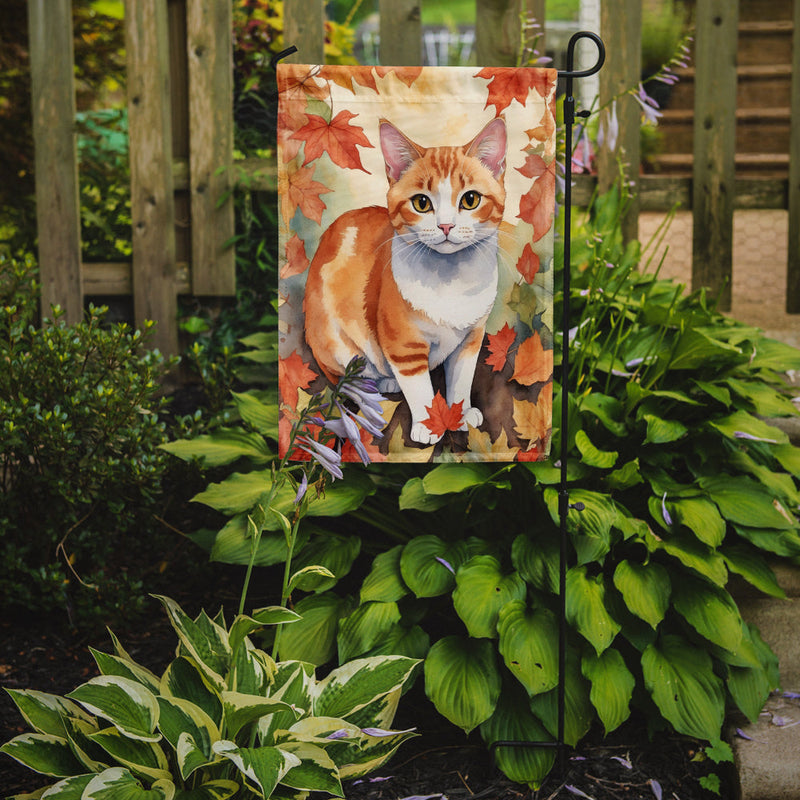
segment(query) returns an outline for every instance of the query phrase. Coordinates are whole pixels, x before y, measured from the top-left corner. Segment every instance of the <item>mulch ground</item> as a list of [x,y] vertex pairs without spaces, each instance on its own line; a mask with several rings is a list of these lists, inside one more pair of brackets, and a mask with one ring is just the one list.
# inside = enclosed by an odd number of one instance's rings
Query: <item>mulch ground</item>
[[[699,780],[713,770],[722,778],[721,797],[735,796],[731,775],[697,756],[702,752],[696,741],[662,732],[649,739],[643,720],[633,720],[605,740],[594,730],[577,749],[566,754],[564,775],[555,770],[538,792],[510,781],[497,769],[477,736],[466,737],[435,713],[418,685],[402,700],[395,725],[400,728],[416,727],[421,735],[402,746],[394,758],[375,775],[361,781],[344,784],[348,800],[424,800],[554,800],[558,798],[630,799],[705,800],[715,797],[700,786]],[[109,636],[100,631],[88,636],[70,630],[62,619],[6,617],[0,622],[0,685],[9,688],[30,688],[62,695],[98,673],[88,647],[111,651]],[[176,640],[159,604],[154,601],[145,626],[140,622],[129,630],[117,623],[114,631],[135,659],[159,673],[173,657]],[[48,783],[5,755],[0,755],[0,797],[32,790]],[[216,608],[217,603],[202,602],[207,597],[218,598],[217,591],[233,599],[234,580],[224,575],[221,586],[194,587],[194,596],[177,594],[187,611],[196,612],[203,605]],[[7,693],[0,693],[0,743],[26,731],[25,725]]]

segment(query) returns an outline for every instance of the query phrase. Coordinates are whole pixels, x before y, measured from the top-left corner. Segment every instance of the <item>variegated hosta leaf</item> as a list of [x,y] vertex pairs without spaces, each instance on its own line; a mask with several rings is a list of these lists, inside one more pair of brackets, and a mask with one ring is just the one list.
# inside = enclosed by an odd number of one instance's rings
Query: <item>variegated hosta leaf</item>
[[101,675],[80,686],[66,696],[79,702],[87,711],[110,722],[122,733],[131,738],[146,741],[159,741],[160,735],[156,730],[159,712],[158,704],[154,695],[139,683],[128,678]]
[[153,784],[150,789],[145,789],[140,782],[125,768],[115,767],[106,770],[93,778],[87,785],[80,800],[174,800],[176,788],[171,781],[158,781]]
[[[94,773],[69,777],[57,782],[45,790],[41,795],[40,800],[48,800],[50,797],[54,800],[81,800],[85,788],[95,776]],[[36,794],[16,796],[8,800],[23,800],[28,797],[32,800],[40,795]]]
[[37,732],[61,737],[65,735],[63,718],[67,716],[83,719],[90,723],[92,719],[82,708],[72,701],[59,696],[34,690],[5,689],[12,699],[28,725]]
[[607,648],[621,629],[621,625],[613,618],[606,607],[605,600],[606,589],[603,575],[588,576],[586,566],[577,566],[569,569],[566,580],[566,614],[568,622],[592,644],[598,654]]
[[273,680],[276,668],[274,660],[265,652],[254,647],[248,638],[243,643],[235,652],[231,669],[231,673],[228,677],[229,687],[237,691],[247,694],[266,695]]
[[340,664],[355,657],[362,656],[373,647],[380,642],[399,621],[401,616],[396,602],[375,602],[361,603],[350,615],[340,620],[337,639]]
[[620,652],[610,647],[600,655],[588,653],[582,659],[582,673],[591,683],[590,699],[598,714],[607,734],[619,727],[630,715],[630,703],[635,683],[635,678],[628,669]]
[[223,689],[225,685],[224,676],[230,668],[231,652],[227,633],[224,628],[210,620],[206,615],[201,614],[195,622],[186,615],[175,601],[163,596],[157,596],[167,611],[172,625],[185,651],[197,664],[212,684],[218,689]]
[[298,790],[313,791],[321,791],[337,797],[344,797],[337,766],[323,748],[307,742],[288,741],[280,744],[280,749],[295,756],[300,760],[300,764],[290,769],[283,777],[280,782],[284,785]]
[[198,668],[194,662],[184,657],[177,657],[167,668],[161,678],[160,694],[165,697],[173,697],[186,700],[202,709],[214,722],[218,727],[222,721],[222,703],[220,695]]
[[334,748],[330,754],[339,767],[339,775],[341,779],[354,779],[371,773],[378,769],[389,760],[403,742],[417,735],[413,730],[397,731],[384,731],[378,736],[369,735],[366,731],[371,729],[361,729],[364,734],[360,746],[350,745],[344,752],[340,753]]
[[398,545],[375,557],[371,570],[363,582],[360,593],[360,600],[362,604],[370,601],[395,602],[408,594],[409,590],[403,581],[400,566],[400,557],[403,549],[403,545]]
[[229,736],[235,737],[244,726],[256,721],[265,716],[281,711],[294,712],[290,704],[273,698],[227,691],[222,693],[225,723],[225,729]]
[[240,790],[240,784],[230,780],[221,779],[206,782],[195,788],[187,790],[178,790],[175,796],[174,800],[227,800],[235,795]]
[[647,623],[654,629],[663,619],[668,608],[671,591],[671,584],[669,574],[665,567],[653,561],[643,564],[622,559],[616,567],[613,578],[614,585],[621,593],[629,610]]
[[[212,760],[212,743],[220,739],[220,731],[214,721],[199,707],[187,700],[162,696],[158,698],[160,710],[159,728],[166,739],[177,753],[182,736],[191,736],[191,746],[200,752],[206,762]],[[190,772],[184,773],[182,768],[182,776],[185,780]],[[186,742],[183,747],[186,754],[188,746]],[[192,763],[196,763],[197,759],[193,754]]]
[[501,690],[501,680],[493,643],[488,640],[449,636],[439,640],[432,646],[424,665],[426,693],[441,714],[468,733],[491,716],[495,709]]
[[159,687],[159,678],[150,671],[128,658],[108,654],[89,648],[96,662],[101,673],[105,675],[115,675],[133,680],[140,683],[152,692],[157,694]]
[[234,742],[226,740],[222,740],[215,743],[213,747],[215,753],[230,760],[245,777],[259,788],[265,797],[270,797],[272,792],[281,780],[291,768],[298,766],[301,762],[297,756],[272,746],[252,748],[238,748]]
[[247,636],[266,625],[272,625],[289,623],[299,621],[302,617],[292,610],[279,606],[271,606],[254,611],[252,615],[238,615],[231,626],[228,635],[230,650],[234,653]]
[[107,763],[97,760],[97,756],[103,756],[99,753],[90,736],[100,730],[95,719],[90,722],[72,717],[66,717],[64,721],[66,733],[73,752],[84,767],[83,772],[97,773],[108,767]]
[[503,574],[499,561],[492,556],[483,556],[479,555],[472,558],[458,569],[456,576],[456,588],[453,594],[453,605],[458,615],[465,624],[470,635],[476,638],[495,638],[497,634],[497,623],[499,610],[507,603],[514,600],[521,600],[525,597],[527,588],[521,576],[516,572],[507,575]]
[[121,734],[116,728],[113,727],[91,734],[89,738],[104,750],[117,762],[130,769],[133,774],[146,778],[151,781],[160,780],[170,780],[169,764],[165,755],[160,746],[152,742],[133,739]]
[[376,700],[401,688],[410,677],[419,661],[401,656],[382,656],[354,660],[335,669],[316,685],[313,709],[315,715],[346,718]]
[[549,690],[558,684],[558,626],[554,615],[547,609],[528,609],[521,599],[509,603],[500,610],[497,628],[499,635],[498,648],[508,668],[531,696]]
[[[506,741],[551,742],[553,738],[530,710],[527,697],[522,687],[515,686],[511,682],[504,688],[494,714],[480,726],[481,736],[486,744],[490,746],[495,742]],[[555,749],[546,747],[524,747],[502,746],[495,749],[495,758],[497,765],[507,777],[514,781],[525,784],[537,790],[543,779],[549,774],[555,759]]]
[[310,713],[315,682],[314,665],[297,661],[286,661],[278,663],[270,695],[272,699],[284,702],[294,710],[279,711],[259,720],[258,731],[261,743],[275,744],[274,735],[276,731],[289,729],[297,720],[297,716]]
[[86,768],[76,759],[67,740],[50,734],[26,733],[15,737],[1,746],[0,751],[13,758],[32,770],[42,774],[57,777],[63,777],[77,775],[84,773]]
[[721,680],[714,674],[711,658],[706,652],[692,646],[682,637],[669,634],[663,636],[660,641],[649,646],[642,655],[642,666],[645,685],[662,714],[679,733],[701,739],[714,740],[719,738],[724,715],[724,693]]

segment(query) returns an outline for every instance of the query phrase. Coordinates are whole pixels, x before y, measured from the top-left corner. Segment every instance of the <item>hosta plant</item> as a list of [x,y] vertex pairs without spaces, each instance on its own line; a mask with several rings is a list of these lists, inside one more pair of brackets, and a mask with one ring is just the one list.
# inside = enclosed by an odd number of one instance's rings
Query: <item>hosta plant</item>
[[228,627],[220,613],[214,619],[203,612],[193,620],[171,599],[160,597],[179,641],[176,656],[160,677],[134,661],[113,636],[114,654],[92,651],[101,673],[63,697],[31,690],[7,690],[32,730],[5,743],[0,750],[51,780],[49,788],[21,797],[78,800],[220,800],[227,798],[305,798],[313,791],[343,798],[342,779],[358,777],[380,766],[414,732],[390,730],[401,691],[419,662],[401,656],[357,659],[318,680],[312,664],[296,661],[277,662],[253,644],[249,635],[265,625],[283,625],[295,622],[298,614],[277,605],[239,616]]

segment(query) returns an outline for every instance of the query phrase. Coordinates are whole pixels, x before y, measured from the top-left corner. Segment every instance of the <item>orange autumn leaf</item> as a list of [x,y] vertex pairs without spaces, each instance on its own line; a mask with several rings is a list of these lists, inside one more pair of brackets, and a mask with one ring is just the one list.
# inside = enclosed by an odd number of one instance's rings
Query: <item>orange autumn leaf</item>
[[301,65],[284,65],[277,72],[276,78],[278,91],[282,102],[302,100],[309,98],[320,100],[325,100],[329,95],[328,86],[317,83],[316,79],[321,77],[319,68],[316,64],[309,67]]
[[305,251],[305,244],[296,233],[288,241],[285,246],[286,264],[281,268],[280,277],[284,279],[300,274],[306,270],[310,263]]
[[463,400],[449,407],[440,392],[437,392],[430,407],[425,407],[430,415],[427,419],[423,420],[423,424],[436,436],[443,436],[446,431],[457,431],[461,426],[463,419],[462,406],[463,408]]
[[316,115],[308,115],[308,122],[293,135],[293,139],[305,142],[305,155],[304,166],[327,152],[333,162],[341,167],[349,169],[360,169],[369,174],[361,162],[357,146],[373,147],[361,127],[349,125],[350,121],[357,115],[347,110],[342,110],[328,123],[323,117]]
[[515,367],[512,379],[521,384],[528,386],[534,383],[548,381],[552,374],[552,350],[545,351],[539,333],[535,330],[532,335],[521,343],[516,353]]
[[299,399],[298,393],[300,389],[307,389],[318,376],[310,367],[310,362],[304,362],[297,352],[293,351],[287,358],[279,358],[279,387],[283,402],[293,408],[297,407]]
[[515,426],[514,430],[522,438],[533,444],[539,441],[546,441],[551,431],[552,419],[552,384],[548,384],[540,393],[536,403],[532,403],[528,401],[514,399],[514,410],[513,415]]
[[319,195],[333,191],[323,184],[312,179],[316,168],[312,165],[300,167],[288,176],[287,200],[284,205],[284,221],[288,225],[295,212],[299,208],[302,214],[308,219],[321,223],[322,212],[327,208],[325,204],[321,199]]
[[523,278],[528,284],[532,283],[540,267],[540,259],[538,255],[534,253],[529,243],[526,244],[516,265],[517,270]]
[[546,106],[538,127],[525,131],[530,140],[547,141],[554,135],[556,128],[556,119],[554,111],[551,111],[550,107]]
[[[372,463],[379,463],[387,460],[387,456],[381,453],[379,446],[374,443],[374,436],[366,430],[359,428],[360,439]],[[343,440],[341,452],[342,461],[360,463],[361,459],[350,439]]]
[[488,349],[490,354],[485,360],[486,364],[492,366],[492,371],[497,372],[502,371],[507,361],[509,349],[516,339],[516,332],[506,323],[503,328],[494,334],[488,334]]
[[394,72],[397,78],[410,88],[422,72],[423,67],[414,67],[410,66],[402,67],[391,66],[391,67],[377,66],[373,68],[379,77],[383,77],[390,72]]
[[548,166],[542,157],[536,154],[528,154],[524,165],[516,169],[526,177],[536,179],[530,191],[521,197],[519,218],[533,226],[534,230],[532,238],[534,242],[542,238],[551,228],[554,211],[556,178],[555,173],[555,160]]
[[480,70],[476,76],[490,80],[488,88],[489,93],[485,108],[494,105],[498,116],[514,99],[524,106],[531,90],[534,89],[544,98],[553,82],[552,71],[531,68],[511,69],[500,69],[487,67]]

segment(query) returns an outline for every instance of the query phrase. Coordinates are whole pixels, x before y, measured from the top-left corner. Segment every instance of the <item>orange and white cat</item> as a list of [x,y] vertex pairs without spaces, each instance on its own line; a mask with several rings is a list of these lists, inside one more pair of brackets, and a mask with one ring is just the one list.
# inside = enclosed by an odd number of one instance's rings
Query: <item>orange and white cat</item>
[[334,383],[355,355],[367,358],[366,376],[376,380],[381,393],[402,392],[412,413],[411,440],[427,446],[440,440],[424,423],[434,398],[430,372],[443,363],[448,406],[462,402],[463,430],[483,423],[483,413],[471,404],[471,388],[488,316],[496,300],[498,235],[505,204],[504,174],[507,139],[505,122],[500,117],[487,124],[474,139],[462,146],[420,147],[385,119],[380,121],[380,140],[389,184],[386,207],[373,206],[350,211],[337,218],[323,234],[309,269],[304,300],[306,339],[322,372]]

